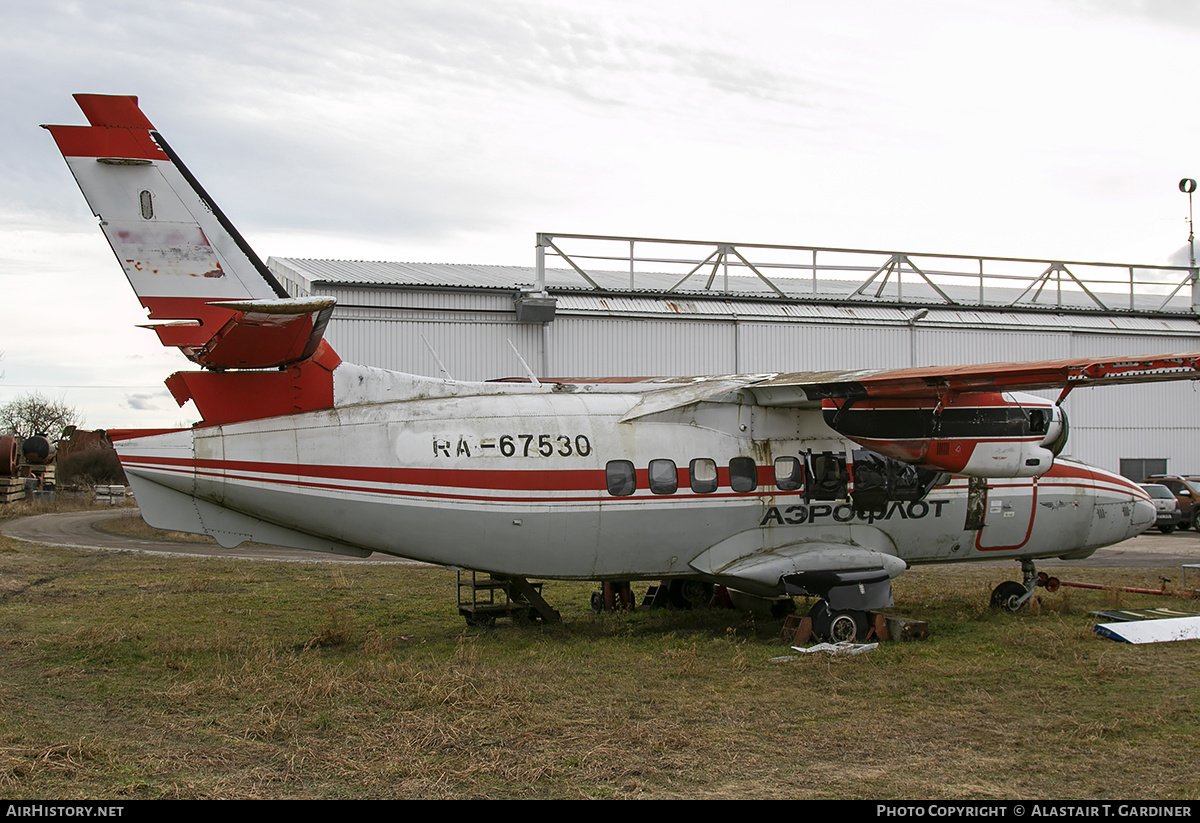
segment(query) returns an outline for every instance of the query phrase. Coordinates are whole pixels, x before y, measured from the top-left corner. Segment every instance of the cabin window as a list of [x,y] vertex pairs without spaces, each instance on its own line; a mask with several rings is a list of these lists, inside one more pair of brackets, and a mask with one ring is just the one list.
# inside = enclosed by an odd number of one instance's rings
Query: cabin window
[[150,191],[146,190],[142,190],[139,195],[141,216],[147,220],[152,219],[154,215],[153,210],[152,195]]
[[1030,409],[1029,414],[1030,433],[1035,434],[1045,434],[1047,430],[1046,415],[1044,410],[1040,409]]
[[606,482],[609,493],[615,496],[628,496],[633,494],[637,487],[635,470],[633,465],[630,461],[622,460],[616,460],[607,462],[606,469]]
[[730,461],[729,468],[731,489],[738,492],[747,492],[754,491],[757,487],[757,467],[753,459],[748,457],[735,457]]
[[793,491],[801,489],[804,484],[804,478],[803,465],[797,457],[780,457],[774,461],[775,483],[777,488],[783,491]]
[[650,490],[655,494],[674,494],[678,487],[678,473],[676,465],[671,459],[656,459],[650,461],[648,474]]
[[718,487],[718,475],[716,462],[709,458],[698,458],[691,461],[689,465],[690,484],[693,492],[703,494],[715,492]]

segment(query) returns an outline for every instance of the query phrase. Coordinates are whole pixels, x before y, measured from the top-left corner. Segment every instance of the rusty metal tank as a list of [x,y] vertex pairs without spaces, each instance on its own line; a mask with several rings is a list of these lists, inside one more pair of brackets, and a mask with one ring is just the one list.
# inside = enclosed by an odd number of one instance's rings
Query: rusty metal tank
[[18,460],[19,453],[17,439],[15,435],[5,435],[0,437],[0,477],[16,475],[19,459]]
[[39,433],[25,439],[21,445],[22,456],[26,463],[33,465],[46,465],[54,462],[57,449],[56,443],[43,433]]

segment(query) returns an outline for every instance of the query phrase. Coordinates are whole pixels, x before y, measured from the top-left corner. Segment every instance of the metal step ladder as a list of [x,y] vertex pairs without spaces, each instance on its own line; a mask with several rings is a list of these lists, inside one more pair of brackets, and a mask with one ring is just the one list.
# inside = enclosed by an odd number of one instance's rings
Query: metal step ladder
[[560,614],[541,597],[542,582],[531,583],[524,578],[498,575],[470,570],[461,570],[456,573],[458,610],[469,625],[492,626],[498,617],[507,617],[514,620],[525,619],[532,621],[541,620],[547,623],[560,621]]

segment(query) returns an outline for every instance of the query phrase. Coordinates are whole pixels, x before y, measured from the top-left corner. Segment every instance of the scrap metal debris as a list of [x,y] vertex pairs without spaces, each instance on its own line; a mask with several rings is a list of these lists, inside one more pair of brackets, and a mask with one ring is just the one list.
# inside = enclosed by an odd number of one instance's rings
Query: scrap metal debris
[[1133,644],[1143,644],[1195,639],[1200,639],[1200,615],[1189,617],[1125,621],[1095,625],[1095,632],[1105,638]]
[[827,652],[833,655],[855,655],[867,652],[878,648],[878,643],[857,644],[847,641],[836,643],[821,643],[808,647],[793,646],[792,649],[802,653]]

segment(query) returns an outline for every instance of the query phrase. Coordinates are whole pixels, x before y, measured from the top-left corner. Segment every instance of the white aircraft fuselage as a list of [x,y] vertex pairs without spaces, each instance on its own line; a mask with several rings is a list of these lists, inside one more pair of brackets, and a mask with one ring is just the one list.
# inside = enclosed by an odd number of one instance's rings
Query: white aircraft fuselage
[[[211,534],[227,547],[250,539],[353,554],[376,551],[446,565],[524,576],[593,579],[699,576],[761,594],[782,594],[787,571],[880,564],[894,576],[910,564],[988,559],[1079,555],[1135,535],[1154,523],[1156,513],[1140,488],[1118,475],[1062,459],[1040,477],[994,479],[987,485],[983,528],[967,529],[968,479],[956,476],[915,499],[885,499],[869,507],[855,506],[849,494],[818,501],[803,489],[782,490],[775,484],[775,459],[829,453],[852,456],[860,447],[826,426],[819,410],[757,406],[745,391],[621,423],[652,384],[460,383],[407,376],[343,364],[335,372],[335,395],[344,394],[333,409],[117,441],[122,462],[152,525]],[[635,468],[633,493],[616,495],[608,489],[607,466],[625,460]],[[750,458],[754,465],[754,489],[735,492],[730,483],[730,461]],[[692,468],[696,460],[712,461],[717,477],[712,491],[693,491]],[[650,461],[672,461],[675,481],[652,490],[648,477]]]

